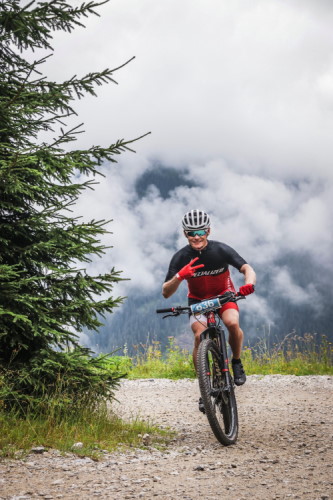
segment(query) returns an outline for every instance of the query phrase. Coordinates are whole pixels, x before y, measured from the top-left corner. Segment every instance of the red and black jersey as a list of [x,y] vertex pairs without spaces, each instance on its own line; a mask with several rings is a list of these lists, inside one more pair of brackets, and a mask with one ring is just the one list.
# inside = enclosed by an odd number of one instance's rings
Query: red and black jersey
[[200,300],[206,299],[223,293],[228,290],[235,291],[230,275],[229,268],[229,264],[239,270],[246,262],[233,248],[221,242],[208,240],[208,245],[201,251],[194,250],[190,245],[187,245],[177,252],[171,260],[165,281],[169,281],[174,276],[195,257],[200,257],[193,265],[205,264],[203,268],[199,268],[191,278],[187,279],[188,285],[188,297]]

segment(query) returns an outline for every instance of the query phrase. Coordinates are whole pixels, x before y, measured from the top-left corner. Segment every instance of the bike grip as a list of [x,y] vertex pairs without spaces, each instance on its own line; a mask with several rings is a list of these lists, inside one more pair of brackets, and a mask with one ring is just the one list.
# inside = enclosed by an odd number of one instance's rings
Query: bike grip
[[164,313],[173,312],[174,310],[174,308],[168,308],[164,309],[158,309],[157,308],[156,313]]

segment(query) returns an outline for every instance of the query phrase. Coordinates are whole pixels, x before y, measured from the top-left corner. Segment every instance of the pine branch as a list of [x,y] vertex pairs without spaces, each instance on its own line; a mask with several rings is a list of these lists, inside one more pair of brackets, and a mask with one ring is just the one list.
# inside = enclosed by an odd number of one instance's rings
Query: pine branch
[[[64,0],[32,1],[21,7],[21,0],[0,0],[0,247],[0,373],[4,382],[0,386],[0,401],[4,402],[4,408],[14,408],[21,412],[45,401],[45,397],[59,397],[59,376],[63,377],[66,394],[58,402],[62,409],[70,399],[72,409],[78,399],[94,408],[99,397],[112,397],[112,379],[99,368],[98,361],[92,360],[91,351],[79,345],[78,332],[99,329],[105,316],[112,313],[123,301],[123,297],[113,297],[114,287],[125,278],[113,268],[95,276],[84,268],[87,264],[105,255],[110,248],[102,243],[104,237],[109,231],[109,220],[86,220],[72,213],[76,202],[85,190],[96,188],[95,176],[103,174],[102,165],[115,162],[121,153],[133,151],[132,144],[146,135],[130,140],[121,139],[106,147],[98,146],[68,151],[67,147],[82,132],[82,124],[66,129],[66,118],[76,114],[72,101],[87,94],[96,95],[96,87],[111,82],[116,83],[113,74],[130,62],[132,58],[117,68],[96,72],[90,72],[82,78],[75,76],[62,83],[50,82],[42,75],[42,66],[50,54],[31,63],[24,56],[24,50],[34,51],[38,48],[52,51],[52,36],[54,31],[61,30],[69,32],[76,27],[83,26],[81,19],[91,14],[98,15],[95,9],[107,2],[87,2],[76,8]],[[48,143],[40,144],[39,135],[41,131],[53,131],[55,138]]]
[[89,2],[78,7],[74,8],[64,0],[53,0],[49,2],[39,2],[37,7],[33,9],[30,8],[37,2],[33,1],[21,9],[20,0],[9,0],[0,2],[0,42],[8,40],[9,35],[11,40],[21,51],[29,48],[33,51],[38,48],[41,48],[53,50],[49,40],[52,39],[51,32],[60,30],[71,33],[74,27],[85,27],[79,20],[82,16],[87,17],[90,13],[99,16],[95,8],[108,2],[108,0],[101,2]]

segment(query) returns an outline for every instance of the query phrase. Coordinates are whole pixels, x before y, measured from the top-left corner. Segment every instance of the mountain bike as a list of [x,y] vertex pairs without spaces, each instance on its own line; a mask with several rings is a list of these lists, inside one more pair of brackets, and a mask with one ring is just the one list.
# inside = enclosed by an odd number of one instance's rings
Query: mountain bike
[[204,314],[207,319],[207,327],[201,334],[197,357],[197,373],[202,400],[208,421],[215,436],[220,443],[227,446],[235,443],[238,435],[238,417],[233,378],[229,370],[229,364],[225,334],[217,310],[230,301],[234,302],[246,298],[230,291],[216,297],[208,299],[187,307],[178,306],[170,308],[156,310],[157,313],[168,313],[163,318],[175,316],[192,312],[193,315]]

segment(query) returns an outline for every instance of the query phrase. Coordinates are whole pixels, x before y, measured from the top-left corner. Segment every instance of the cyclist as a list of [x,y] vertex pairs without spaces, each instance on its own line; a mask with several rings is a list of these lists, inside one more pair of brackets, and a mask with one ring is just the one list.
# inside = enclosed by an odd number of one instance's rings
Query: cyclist
[[[231,247],[221,242],[208,240],[210,233],[210,217],[204,210],[194,209],[185,214],[182,220],[182,225],[188,244],[177,252],[172,257],[162,290],[162,294],[166,298],[170,297],[176,291],[183,280],[187,280],[188,288],[188,301],[190,305],[221,294],[227,291],[235,291],[230,275],[229,264],[239,270],[244,276],[245,284],[240,287],[239,294],[244,296],[253,293],[255,289],[256,275],[252,267]],[[243,341],[243,332],[239,324],[239,313],[237,303],[229,302],[221,307],[219,314],[229,333],[229,344],[233,353],[232,364],[235,384],[239,386],[245,383],[246,375],[241,360],[241,353]],[[190,315],[190,323],[194,336],[193,360],[195,368],[198,348],[201,334],[207,327],[205,315]],[[199,402],[199,409],[203,412],[203,406]]]

